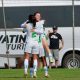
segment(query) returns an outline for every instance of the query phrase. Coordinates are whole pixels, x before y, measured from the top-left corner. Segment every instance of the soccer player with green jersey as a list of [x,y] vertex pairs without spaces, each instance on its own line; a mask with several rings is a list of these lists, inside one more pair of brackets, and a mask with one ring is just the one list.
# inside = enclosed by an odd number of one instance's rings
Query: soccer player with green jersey
[[[37,42],[38,40],[39,47],[38,45],[39,49],[39,59],[41,59],[43,64],[45,74],[45,78],[46,77],[50,76],[48,74],[48,69],[46,61],[46,53],[43,47],[42,40],[41,36],[39,34],[39,38],[36,37]],[[30,70],[30,74],[32,78],[33,76],[33,68],[31,66]],[[37,34],[34,32],[33,35],[33,37]],[[46,37],[45,33],[43,36]],[[32,66],[32,63],[31,64]]]
[[53,57],[50,50],[48,46],[48,44],[44,36],[43,37],[44,33],[43,27],[44,23],[44,20],[41,20],[41,14],[39,12],[35,12],[37,13],[34,13],[35,20],[36,22],[35,29],[32,29],[32,31],[34,31],[39,35],[41,35],[42,41],[43,46],[46,51],[49,55],[49,59],[52,64],[53,62]]

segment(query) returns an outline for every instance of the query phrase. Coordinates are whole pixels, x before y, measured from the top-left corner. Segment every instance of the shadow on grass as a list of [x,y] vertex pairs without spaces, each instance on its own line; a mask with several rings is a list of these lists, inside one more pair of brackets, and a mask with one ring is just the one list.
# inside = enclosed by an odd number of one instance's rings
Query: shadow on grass
[[[10,77],[5,77],[1,76],[0,78],[26,78],[24,77],[12,77],[8,76]],[[31,77],[26,77],[29,78]]]
[[30,76],[26,77],[21,76],[23,77],[15,76],[17,77],[13,76],[10,76],[12,77],[8,76],[4,77],[5,76],[0,76],[0,78],[4,78],[4,79],[8,78],[8,79],[12,78],[16,79],[20,78],[18,79],[22,78],[20,79],[28,79],[26,78],[31,79],[36,79],[34,80],[38,79],[42,80],[41,79],[43,80],[44,79],[49,79],[51,77],[46,78],[48,77],[40,77],[40,76],[36,78],[31,78]]

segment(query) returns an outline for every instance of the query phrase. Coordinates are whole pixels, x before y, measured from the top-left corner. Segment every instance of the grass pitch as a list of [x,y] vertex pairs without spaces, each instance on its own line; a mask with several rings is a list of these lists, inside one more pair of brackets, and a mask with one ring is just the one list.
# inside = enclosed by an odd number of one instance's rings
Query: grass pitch
[[45,78],[44,75],[44,70],[42,69],[38,69],[37,76],[37,78],[30,78],[29,72],[28,70],[28,74],[27,78],[24,78],[23,69],[9,69],[11,70],[7,69],[0,69],[0,80],[80,80],[80,69],[63,69],[59,68],[57,69],[49,69],[49,78]]

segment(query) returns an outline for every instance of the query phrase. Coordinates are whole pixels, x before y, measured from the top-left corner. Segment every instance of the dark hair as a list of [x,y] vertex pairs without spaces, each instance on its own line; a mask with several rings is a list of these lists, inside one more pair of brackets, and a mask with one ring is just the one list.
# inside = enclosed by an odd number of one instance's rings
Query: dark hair
[[34,16],[33,15],[29,15],[28,18],[29,21],[26,23],[32,23],[33,22],[33,18]]
[[37,12],[34,13],[34,17],[38,12],[41,16],[41,13],[37,11]]
[[[36,14],[40,14],[41,16],[41,13],[37,11],[37,12],[34,13],[34,17]],[[37,22],[36,18],[35,21]]]
[[36,22],[34,17],[35,16],[30,14],[28,17],[28,20],[30,20],[26,23],[32,23],[34,28],[36,24]]

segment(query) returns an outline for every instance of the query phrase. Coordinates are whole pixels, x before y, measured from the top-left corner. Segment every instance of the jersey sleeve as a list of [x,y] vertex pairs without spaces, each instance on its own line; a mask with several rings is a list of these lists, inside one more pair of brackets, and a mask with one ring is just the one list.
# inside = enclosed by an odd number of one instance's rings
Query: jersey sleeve
[[62,40],[62,37],[59,33],[58,35],[60,40]]
[[42,21],[36,23],[36,27],[35,31],[36,33],[41,34],[44,32],[43,28],[44,20],[40,20]]
[[24,29],[22,31],[23,33],[27,32],[26,23],[29,21],[27,20],[21,24],[20,27]]
[[26,21],[21,24],[20,27],[23,28],[24,28],[26,24],[28,21],[27,19]]

